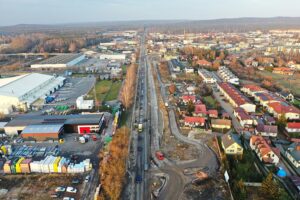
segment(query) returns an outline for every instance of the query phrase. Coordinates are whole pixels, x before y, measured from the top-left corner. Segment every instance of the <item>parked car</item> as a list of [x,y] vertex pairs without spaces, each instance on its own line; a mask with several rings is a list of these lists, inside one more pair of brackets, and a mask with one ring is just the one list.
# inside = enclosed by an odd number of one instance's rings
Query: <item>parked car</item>
[[75,198],[69,197],[64,197],[63,200],[75,200]]
[[72,180],[72,184],[79,184],[80,183],[80,179],[79,178],[75,178]]
[[51,193],[50,196],[52,198],[61,198],[62,194],[63,193],[56,192],[55,193]]
[[66,188],[62,186],[60,186],[56,188],[55,191],[56,192],[65,192]]
[[66,192],[73,193],[77,193],[77,189],[73,187],[69,186],[68,188],[67,186]]
[[92,135],[92,139],[93,141],[97,141],[97,137],[94,135]]

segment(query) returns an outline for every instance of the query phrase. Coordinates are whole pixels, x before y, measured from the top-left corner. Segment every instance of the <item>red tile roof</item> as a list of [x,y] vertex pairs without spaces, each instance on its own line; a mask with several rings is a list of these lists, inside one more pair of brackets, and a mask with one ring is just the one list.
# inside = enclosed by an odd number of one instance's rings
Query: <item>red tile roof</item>
[[203,60],[198,60],[197,63],[198,65],[203,66],[211,66],[212,64],[213,63],[206,61],[208,60],[201,59]]
[[186,102],[190,101],[195,102],[196,98],[194,95],[184,95],[183,97],[182,95],[182,100]]
[[238,106],[248,103],[251,103],[249,99],[248,99],[237,89],[232,85],[229,83],[222,82],[224,83],[219,83],[219,85],[232,99]]
[[195,113],[198,114],[207,114],[207,112],[206,105],[202,104],[196,104],[195,107]]
[[267,91],[267,90],[259,86],[252,84],[247,84],[242,87],[248,89],[253,92],[263,91]]
[[300,122],[289,122],[291,123],[287,123],[287,127],[290,129],[300,129]]
[[204,124],[205,122],[205,118],[201,117],[191,117],[187,116],[184,118],[184,122],[189,123],[195,123]]
[[217,117],[218,115],[218,111],[216,110],[208,110],[208,113],[209,115],[213,115]]
[[273,108],[274,111],[279,114],[291,113],[295,113],[300,114],[300,110],[297,108],[288,104],[285,102],[272,102],[274,103],[269,103],[268,106],[272,108]]

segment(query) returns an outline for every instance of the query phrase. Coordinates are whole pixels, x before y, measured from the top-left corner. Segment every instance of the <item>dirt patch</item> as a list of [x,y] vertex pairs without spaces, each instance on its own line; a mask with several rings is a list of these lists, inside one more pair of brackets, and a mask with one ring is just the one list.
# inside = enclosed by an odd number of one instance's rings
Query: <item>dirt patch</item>
[[66,193],[62,194],[62,197],[66,196],[70,197],[74,197],[75,199],[79,199],[82,186],[81,184],[76,185],[72,185],[72,180],[76,177],[80,178],[82,183],[83,177],[82,175],[58,174],[48,174],[46,175],[12,175],[1,177],[0,188],[8,189],[8,193],[6,195],[4,199],[33,200],[39,200],[44,199],[42,200],[54,199],[50,197],[50,193],[54,193],[56,187],[61,186],[72,186],[78,189],[77,194],[72,194]]
[[220,178],[221,179],[207,179],[203,181],[201,181],[196,184],[192,184],[192,183],[186,186],[183,196],[182,200],[197,199],[216,200],[216,199],[221,200],[230,199],[229,193],[228,193],[225,181]]

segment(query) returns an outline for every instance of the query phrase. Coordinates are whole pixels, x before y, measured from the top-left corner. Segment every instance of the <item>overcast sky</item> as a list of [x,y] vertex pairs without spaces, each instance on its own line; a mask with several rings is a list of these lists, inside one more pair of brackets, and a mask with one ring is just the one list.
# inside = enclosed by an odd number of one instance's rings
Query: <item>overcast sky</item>
[[106,21],[158,19],[208,19],[225,18],[248,17],[262,17],[289,16],[291,17],[300,16],[300,0],[0,0],[0,26],[6,25],[23,24],[53,24],[75,22],[93,22]]

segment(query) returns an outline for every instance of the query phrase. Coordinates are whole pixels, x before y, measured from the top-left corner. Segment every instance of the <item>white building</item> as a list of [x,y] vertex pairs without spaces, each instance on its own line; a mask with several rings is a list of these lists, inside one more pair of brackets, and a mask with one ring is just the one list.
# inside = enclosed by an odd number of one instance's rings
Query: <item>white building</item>
[[61,77],[56,77],[48,75],[33,73],[10,78],[7,80],[1,78],[0,85],[0,112],[7,114],[11,113],[15,109],[22,109],[27,110],[31,104],[40,98],[44,98],[45,96],[50,94],[58,89],[63,86],[65,78]]
[[223,66],[221,66],[218,71],[219,72],[217,72],[220,77],[221,77],[224,82],[228,82],[235,85],[239,85],[239,78],[230,71],[227,67]]
[[79,96],[81,97],[78,97],[76,101],[76,105],[77,109],[78,109],[86,110],[93,109],[94,105],[94,100],[84,100],[83,96]]
[[198,69],[198,73],[201,78],[203,79],[204,83],[212,84],[217,82],[216,78],[214,78],[208,70],[204,69]]
[[124,61],[126,59],[126,55],[124,54],[101,54],[99,58],[101,59],[99,60],[120,60]]
[[52,57],[41,62],[37,64],[33,64],[32,63],[31,68],[37,69],[38,68],[64,68],[73,66],[77,64],[85,59],[85,55],[83,54],[64,54],[66,55],[61,55]]

